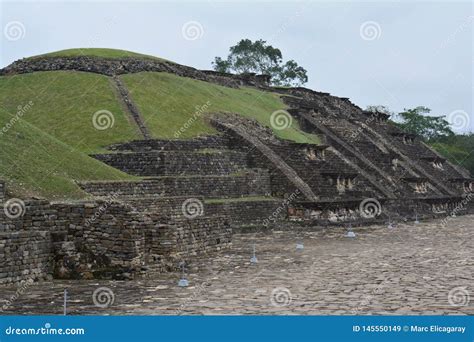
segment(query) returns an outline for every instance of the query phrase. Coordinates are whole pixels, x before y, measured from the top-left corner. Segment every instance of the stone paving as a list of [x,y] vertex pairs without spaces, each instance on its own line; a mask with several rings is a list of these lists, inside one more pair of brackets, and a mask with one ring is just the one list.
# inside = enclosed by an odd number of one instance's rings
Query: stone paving
[[[178,288],[179,273],[168,273],[133,281],[64,281],[60,280],[16,286],[0,286],[0,307],[5,306],[2,314],[63,314],[63,292],[66,287],[69,294],[68,313],[73,315],[86,314],[111,315],[190,315],[251,315],[266,314],[289,315],[393,315],[408,314],[423,315],[446,314],[474,315],[474,260],[473,249],[474,215],[451,218],[445,226],[441,220],[420,223],[398,224],[393,230],[381,225],[354,229],[357,236],[353,239],[344,237],[344,228],[315,228],[311,231],[279,231],[235,235],[231,249],[214,253],[198,259],[190,255],[189,287]],[[249,263],[254,242],[256,246],[257,265]],[[296,243],[304,243],[304,250],[296,250]]]

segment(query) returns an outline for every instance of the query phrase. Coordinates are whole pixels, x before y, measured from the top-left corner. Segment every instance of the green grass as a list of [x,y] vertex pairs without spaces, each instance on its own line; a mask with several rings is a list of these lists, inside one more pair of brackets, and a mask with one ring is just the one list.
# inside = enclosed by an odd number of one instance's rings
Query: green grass
[[[24,74],[0,77],[0,179],[7,181],[9,192],[18,197],[37,195],[50,199],[80,199],[88,196],[77,186],[76,182],[89,180],[114,181],[140,179],[121,172],[88,156],[88,154],[104,152],[107,145],[143,138],[135,123],[125,111],[110,77],[92,73],[65,71],[53,71]],[[279,95],[250,88],[235,89],[164,73],[141,73],[122,76],[154,137],[175,139],[175,134],[196,112],[201,106],[209,104],[179,138],[190,138],[202,135],[217,133],[206,118],[209,112],[233,112],[249,118],[254,118],[264,125],[270,128],[270,116],[274,111],[286,108]],[[144,55],[109,49],[74,49],[55,52],[47,56],[71,56],[83,54],[111,58],[128,56],[143,57]],[[294,119],[292,126],[284,130],[274,130],[277,136],[299,142],[319,143],[319,137],[302,132]],[[113,113],[114,125],[104,130],[95,129],[92,116],[102,109]]]
[[17,116],[0,109],[0,122],[2,126],[0,130],[0,178],[7,182],[8,191],[16,196],[26,197],[34,195],[52,199],[78,199],[88,197],[75,183],[75,181],[114,179],[120,180],[127,179],[135,179],[135,177],[129,176],[90,157],[55,138],[22,119],[16,120]]
[[[60,71],[40,72],[4,77],[0,77],[0,108],[10,113],[16,113],[18,106],[24,106],[32,100],[33,106],[21,117],[26,121],[32,124],[41,130],[74,148],[87,153],[101,152],[104,147],[113,143],[136,139],[141,137],[135,124],[124,111],[110,80],[108,77],[91,73]],[[97,130],[93,124],[93,114],[100,110],[106,110],[112,113],[114,120],[113,126],[104,130]]]
[[450,137],[449,141],[439,142],[435,142],[429,143],[433,148],[454,164],[461,166],[467,169],[474,176],[474,150],[472,141],[474,141],[471,134],[471,142],[465,143],[465,136],[460,136]]
[[[236,113],[249,118],[254,118],[263,125],[271,128],[270,117],[274,111],[287,108],[278,94],[245,87],[236,89],[166,73],[142,72],[144,73],[128,74],[121,77],[128,88],[135,103],[141,112],[153,136],[157,138],[172,139],[176,138],[175,134],[191,119],[192,123],[178,138],[191,138],[202,135],[218,133],[207,121],[207,113],[216,112],[229,112]],[[293,119],[291,127],[281,130],[273,130],[274,134],[280,138],[302,143],[312,143],[319,144],[321,140],[315,135],[307,134],[299,129],[297,122]],[[204,107],[201,116],[198,111]]]
[[29,58],[44,57],[68,57],[87,56],[92,57],[111,58],[115,58],[136,57],[141,58],[154,59],[162,61],[167,61],[161,58],[149,55],[123,50],[116,49],[98,48],[76,48],[74,49],[70,49],[62,50],[35,56]]

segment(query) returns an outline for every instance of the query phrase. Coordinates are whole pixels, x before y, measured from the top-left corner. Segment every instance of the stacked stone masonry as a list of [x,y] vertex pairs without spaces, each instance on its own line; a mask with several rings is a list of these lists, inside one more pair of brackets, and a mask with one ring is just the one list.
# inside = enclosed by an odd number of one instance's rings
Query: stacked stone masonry
[[140,176],[179,175],[206,174],[227,174],[236,173],[243,169],[247,168],[246,154],[234,151],[218,150],[206,150],[201,152],[181,151],[177,151],[159,152],[155,151],[143,152],[124,152],[94,155],[95,158],[107,164],[127,173]]
[[195,255],[226,246],[231,242],[232,230],[227,216],[199,217],[188,218],[178,214],[168,216],[164,223],[163,218],[153,212],[141,212],[131,205],[112,199],[87,202],[65,203],[50,203],[46,201],[25,201],[24,214],[15,218],[9,218],[3,213],[0,217],[0,283],[7,283],[38,280],[53,276],[57,278],[72,279],[106,278],[121,279],[128,279],[137,275],[147,266],[159,263],[178,267],[176,261],[180,257]]
[[188,176],[176,176],[162,177],[140,181],[98,182],[93,182],[81,183],[80,186],[86,191],[97,196],[108,196],[115,194],[128,196],[159,195],[166,197],[181,196],[204,196],[210,198],[232,198],[246,196],[266,196],[271,193],[269,171],[258,169],[244,171],[243,174],[232,175]]
[[0,181],[0,204],[4,200],[6,195],[5,182],[1,180]]

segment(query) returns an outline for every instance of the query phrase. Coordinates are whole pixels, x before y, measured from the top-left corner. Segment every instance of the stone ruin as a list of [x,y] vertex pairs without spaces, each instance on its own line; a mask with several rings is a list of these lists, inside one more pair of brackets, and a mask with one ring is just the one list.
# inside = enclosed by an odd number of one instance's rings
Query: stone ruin
[[[418,220],[467,213],[472,210],[471,199],[474,181],[467,170],[452,164],[414,135],[405,133],[389,122],[386,114],[365,111],[344,98],[304,88],[273,88],[268,85],[268,77],[261,75],[233,75],[200,70],[160,60],[130,58],[110,59],[83,57],[40,57],[18,61],[0,71],[4,75],[39,71],[70,70],[98,73],[113,77],[124,102],[143,135],[143,139],[108,146],[110,152],[91,156],[128,174],[147,177],[136,181],[83,182],[77,185],[93,196],[94,200],[56,203],[38,199],[23,199],[18,204],[21,214],[14,218],[3,209],[0,213],[0,284],[48,278],[77,279],[130,279],[175,269],[181,261],[190,261],[193,256],[229,246],[233,233],[259,229],[285,228],[369,224],[391,220]],[[120,78],[121,74],[142,71],[168,72],[230,87],[248,86],[279,93],[289,108],[285,114],[296,120],[303,131],[320,136],[321,145],[297,143],[277,138],[270,129],[239,115],[215,113],[209,119],[221,134],[185,140],[160,140],[151,138],[138,110]],[[4,182],[0,182],[0,201],[5,208],[15,204],[6,194]]]

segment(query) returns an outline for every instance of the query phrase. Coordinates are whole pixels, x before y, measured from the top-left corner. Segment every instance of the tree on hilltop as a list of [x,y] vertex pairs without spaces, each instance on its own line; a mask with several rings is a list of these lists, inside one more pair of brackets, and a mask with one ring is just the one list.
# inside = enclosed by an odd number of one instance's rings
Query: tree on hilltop
[[220,57],[216,57],[212,63],[214,70],[220,72],[231,72],[239,74],[248,73],[266,74],[271,76],[271,84],[277,86],[300,86],[304,84],[308,81],[307,70],[297,64],[293,59],[283,63],[282,53],[279,49],[267,44],[266,41],[260,39],[253,42],[248,39],[243,39],[229,49],[229,54],[225,60]]
[[406,132],[417,134],[428,141],[440,138],[454,135],[454,133],[451,129],[450,124],[445,118],[445,116],[431,116],[427,115],[432,111],[428,108],[423,106],[419,106],[412,109],[403,109],[405,110],[397,115],[402,121],[396,124]]

